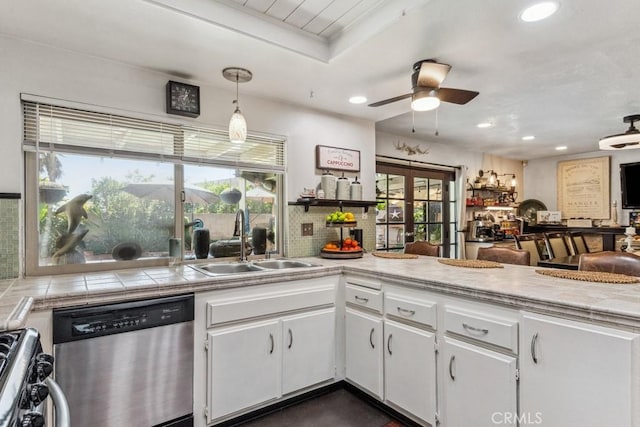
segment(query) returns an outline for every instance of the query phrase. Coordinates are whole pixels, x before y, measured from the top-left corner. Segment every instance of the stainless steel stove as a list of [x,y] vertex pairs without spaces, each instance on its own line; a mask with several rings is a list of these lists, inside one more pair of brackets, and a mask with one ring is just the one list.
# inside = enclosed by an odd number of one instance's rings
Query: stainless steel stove
[[24,329],[10,332],[0,332],[0,427],[40,427],[46,425],[46,403],[48,396],[52,399],[55,409],[56,427],[69,427],[69,410],[65,397],[58,385],[49,377],[53,371],[53,356],[42,352],[39,333],[34,329]]

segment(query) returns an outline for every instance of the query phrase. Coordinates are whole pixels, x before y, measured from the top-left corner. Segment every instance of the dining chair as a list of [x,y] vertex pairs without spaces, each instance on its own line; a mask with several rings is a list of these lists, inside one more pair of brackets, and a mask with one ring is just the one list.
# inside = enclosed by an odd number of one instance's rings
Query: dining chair
[[640,276],[640,256],[631,253],[615,251],[604,251],[593,253],[584,253],[580,255],[579,266],[578,270],[605,272],[629,275],[634,276]]
[[544,243],[542,238],[537,234],[524,234],[522,235],[514,235],[514,239],[516,244],[516,248],[528,251],[530,254],[530,260],[529,265],[536,266],[541,259],[543,259],[543,255],[541,247]]
[[482,247],[478,249],[477,258],[479,260],[484,260],[510,264],[525,265],[530,265],[530,259],[531,255],[529,251],[522,249],[518,249],[507,247],[492,246],[490,247]]
[[555,232],[553,233],[543,233],[545,245],[549,258],[566,257],[570,255],[570,251],[566,241],[566,232]]
[[571,251],[571,255],[579,255],[583,253],[589,253],[590,251],[586,242],[586,240],[582,232],[567,232],[569,243],[569,247]]
[[439,257],[440,255],[440,245],[434,245],[426,241],[417,241],[415,242],[410,242],[405,245],[404,253]]

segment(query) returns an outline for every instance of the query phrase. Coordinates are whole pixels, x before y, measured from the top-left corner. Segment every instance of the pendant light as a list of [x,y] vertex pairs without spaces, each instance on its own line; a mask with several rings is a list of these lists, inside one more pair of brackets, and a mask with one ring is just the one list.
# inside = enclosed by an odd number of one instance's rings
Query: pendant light
[[250,81],[252,78],[252,72],[246,69],[238,67],[229,67],[222,70],[224,78],[228,80],[236,83],[236,98],[233,102],[235,105],[235,110],[231,117],[229,124],[229,138],[232,143],[244,143],[247,136],[247,126],[246,121],[239,108],[239,96],[238,89],[239,83],[244,83]]
[[631,123],[628,129],[625,133],[612,135],[602,138],[599,142],[599,148],[602,150],[633,149],[640,148],[640,131],[634,126],[634,122],[640,121],[640,114],[636,114],[623,117],[623,123]]

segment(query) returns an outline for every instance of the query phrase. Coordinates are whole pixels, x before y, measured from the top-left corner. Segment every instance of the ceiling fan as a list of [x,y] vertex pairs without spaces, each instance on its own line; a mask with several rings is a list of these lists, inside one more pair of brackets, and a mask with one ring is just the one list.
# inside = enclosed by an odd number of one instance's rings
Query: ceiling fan
[[427,111],[437,108],[441,102],[448,102],[458,104],[466,104],[477,96],[480,92],[465,90],[439,87],[451,69],[451,65],[439,63],[432,59],[427,59],[416,62],[413,66],[413,72],[411,77],[412,83],[412,91],[409,93],[369,104],[370,107],[376,107],[381,106],[411,97],[411,108],[416,111]]

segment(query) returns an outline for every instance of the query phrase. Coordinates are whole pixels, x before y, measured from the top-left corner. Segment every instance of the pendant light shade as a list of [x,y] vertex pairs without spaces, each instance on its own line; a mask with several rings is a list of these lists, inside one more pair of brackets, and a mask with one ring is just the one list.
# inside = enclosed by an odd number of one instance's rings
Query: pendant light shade
[[246,121],[239,108],[237,105],[235,110],[231,117],[229,125],[229,136],[230,142],[235,143],[241,143],[245,142],[247,135],[247,126]]
[[640,131],[634,126],[634,122],[640,121],[640,114],[623,117],[623,123],[631,123],[628,129],[625,133],[613,135],[602,138],[599,142],[599,149],[604,150],[635,149],[640,148]]
[[236,82],[236,98],[233,102],[236,106],[229,123],[229,138],[232,143],[244,143],[247,136],[247,127],[246,120],[239,108],[239,95],[238,91],[239,83],[249,82],[252,78],[252,73],[247,69],[236,67],[231,67],[223,69],[223,76],[228,80]]

